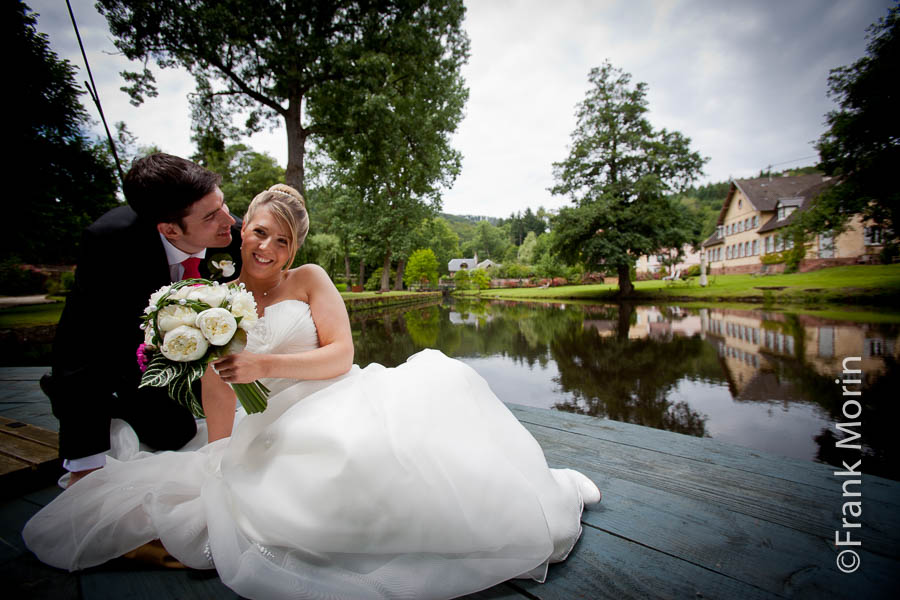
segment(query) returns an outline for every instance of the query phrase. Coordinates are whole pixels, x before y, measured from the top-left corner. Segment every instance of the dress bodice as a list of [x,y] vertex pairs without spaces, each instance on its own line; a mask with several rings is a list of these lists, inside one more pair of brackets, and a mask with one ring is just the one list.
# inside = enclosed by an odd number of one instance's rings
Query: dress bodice
[[[263,315],[248,335],[247,351],[260,354],[287,354],[303,352],[319,348],[319,343],[317,329],[308,304],[300,300],[290,299],[266,307]],[[273,394],[297,382],[294,380],[265,379],[264,382]]]

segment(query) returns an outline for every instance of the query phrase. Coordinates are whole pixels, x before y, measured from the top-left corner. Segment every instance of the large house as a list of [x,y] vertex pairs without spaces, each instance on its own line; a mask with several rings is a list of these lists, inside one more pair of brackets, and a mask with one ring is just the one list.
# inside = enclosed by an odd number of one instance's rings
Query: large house
[[[797,212],[807,209],[819,194],[835,183],[829,178],[818,174],[733,180],[719,215],[717,229],[701,246],[711,274],[758,272],[762,270],[777,272],[783,270],[784,264],[770,264],[763,268],[762,256],[792,248],[792,241],[784,238],[784,228],[792,222]],[[806,255],[800,266],[801,272],[827,266],[875,261],[883,247],[883,233],[881,229],[863,221],[857,214],[851,220],[847,231],[838,236],[816,235],[807,248]]]
[[496,263],[495,263],[489,259],[479,262],[477,254],[472,259],[462,258],[451,259],[448,263],[448,270],[451,277],[454,276],[457,271],[462,270],[485,269],[494,266],[500,266]]

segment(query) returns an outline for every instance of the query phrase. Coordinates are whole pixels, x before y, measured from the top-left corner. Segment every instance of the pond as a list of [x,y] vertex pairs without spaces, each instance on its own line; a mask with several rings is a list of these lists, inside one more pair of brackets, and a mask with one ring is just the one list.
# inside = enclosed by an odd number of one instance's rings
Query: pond
[[898,443],[895,429],[898,419],[900,321],[872,313],[854,321],[785,312],[714,307],[685,309],[674,306],[452,301],[365,315],[351,314],[358,365],[374,362],[394,367],[422,348],[436,348],[474,367],[504,402],[581,413],[724,441],[790,457],[838,465],[848,456],[836,447],[836,422],[843,422],[841,389],[835,382],[845,357],[859,357],[863,378],[861,428],[865,472],[900,480]]

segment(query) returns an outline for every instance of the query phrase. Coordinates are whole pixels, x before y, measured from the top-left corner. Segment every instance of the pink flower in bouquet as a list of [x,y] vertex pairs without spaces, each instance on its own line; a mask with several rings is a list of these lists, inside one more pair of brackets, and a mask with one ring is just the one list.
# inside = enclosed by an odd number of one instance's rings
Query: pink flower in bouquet
[[138,346],[137,351],[137,360],[141,373],[145,372],[149,363],[149,358],[147,357],[146,350],[147,344],[143,343]]

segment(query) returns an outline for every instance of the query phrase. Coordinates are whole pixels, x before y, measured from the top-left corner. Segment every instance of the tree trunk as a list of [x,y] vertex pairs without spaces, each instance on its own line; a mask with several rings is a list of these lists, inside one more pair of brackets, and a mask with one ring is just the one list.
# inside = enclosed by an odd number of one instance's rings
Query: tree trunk
[[287,184],[295,188],[305,197],[305,171],[304,167],[305,153],[305,143],[308,133],[302,126],[302,97],[290,101],[285,118],[288,146],[288,157],[285,178]]
[[630,269],[629,265],[619,265],[617,269],[618,275],[619,296],[628,296],[632,294],[634,290],[634,287],[630,279]]
[[363,286],[365,285],[365,261],[363,257],[360,257],[359,268],[359,276],[358,285]]
[[345,253],[344,258],[345,274],[347,285],[352,286],[350,267],[350,259],[349,254]]
[[403,291],[403,281],[405,266],[405,260],[401,258],[398,262],[394,291]]
[[380,290],[383,292],[389,291],[390,287],[390,278],[391,256],[392,255],[390,247],[388,247],[385,254],[382,273]]

